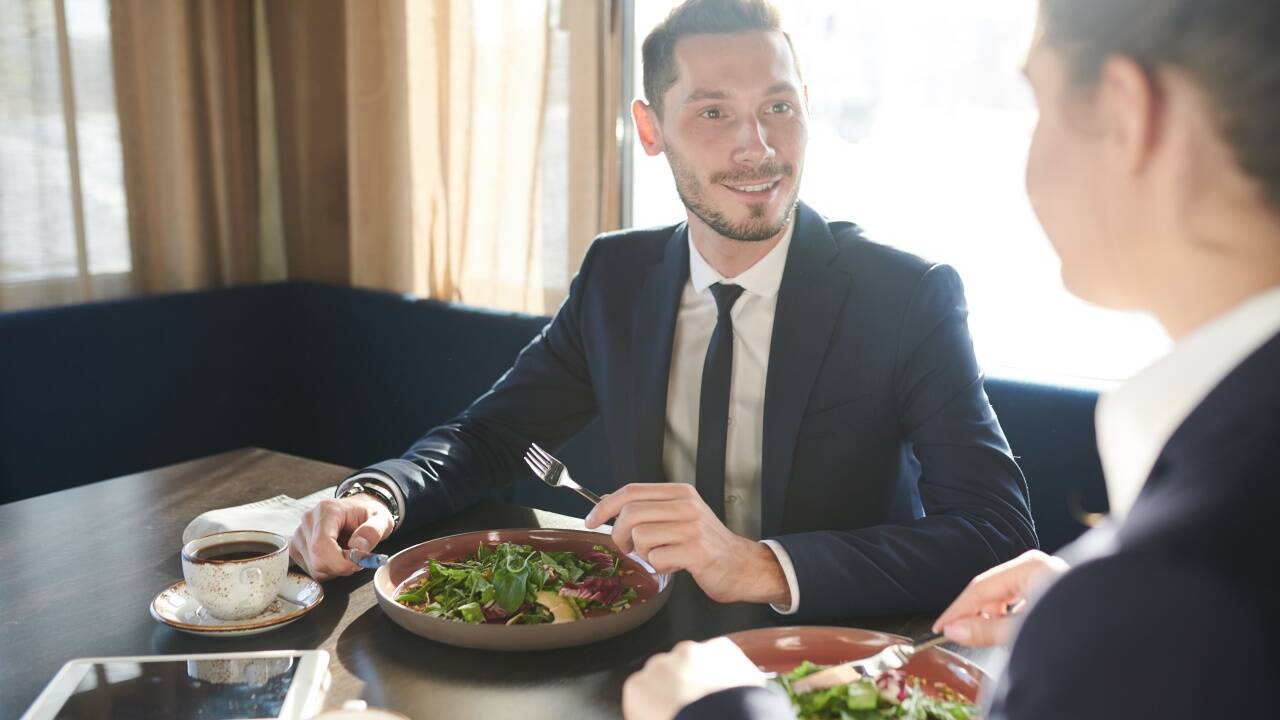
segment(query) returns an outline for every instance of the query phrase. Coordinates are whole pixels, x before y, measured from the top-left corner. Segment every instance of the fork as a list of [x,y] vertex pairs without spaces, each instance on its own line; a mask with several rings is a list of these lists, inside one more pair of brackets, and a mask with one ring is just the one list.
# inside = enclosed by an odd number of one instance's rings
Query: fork
[[[899,669],[907,663],[912,656],[919,652],[945,642],[947,638],[943,635],[931,633],[920,640],[912,643],[896,643],[886,647],[872,656],[836,665],[794,681],[791,688],[796,692],[800,693],[827,688],[856,681],[864,677],[874,679],[886,671]],[[776,679],[777,673],[766,673],[767,679]]]
[[564,464],[558,460],[535,443],[531,444],[524,457],[526,463],[538,478],[551,487],[565,487],[573,490],[593,504],[599,503],[601,498],[590,490],[585,488],[573,480]]

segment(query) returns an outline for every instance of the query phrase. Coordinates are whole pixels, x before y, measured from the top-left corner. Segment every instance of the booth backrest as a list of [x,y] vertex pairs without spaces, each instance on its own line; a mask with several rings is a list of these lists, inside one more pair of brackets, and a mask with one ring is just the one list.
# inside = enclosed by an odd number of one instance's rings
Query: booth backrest
[[[336,286],[295,282],[176,294],[0,314],[0,503],[241,447],[256,446],[355,467],[398,455],[424,431],[457,413],[489,387],[548,319]],[[1093,433],[1094,393],[990,378],[986,387],[1028,480],[1042,546],[1054,550],[1084,529],[1072,516],[1073,507],[1106,508]],[[592,423],[559,452],[577,475],[600,487],[611,487],[606,440],[599,423]],[[587,509],[575,495],[553,491],[526,477],[501,496],[521,504],[580,515]]]

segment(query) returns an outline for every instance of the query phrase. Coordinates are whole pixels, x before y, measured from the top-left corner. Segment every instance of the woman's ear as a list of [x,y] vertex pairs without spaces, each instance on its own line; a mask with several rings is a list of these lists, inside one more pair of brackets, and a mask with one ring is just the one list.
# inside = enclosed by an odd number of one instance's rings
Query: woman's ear
[[1125,172],[1132,174],[1140,172],[1149,162],[1159,141],[1164,108],[1156,78],[1131,58],[1113,57],[1105,61],[1100,70],[1098,105],[1109,153]]
[[656,110],[647,103],[640,99],[635,99],[631,105],[632,114],[640,141],[646,153],[652,157],[663,152],[664,148],[661,131]]

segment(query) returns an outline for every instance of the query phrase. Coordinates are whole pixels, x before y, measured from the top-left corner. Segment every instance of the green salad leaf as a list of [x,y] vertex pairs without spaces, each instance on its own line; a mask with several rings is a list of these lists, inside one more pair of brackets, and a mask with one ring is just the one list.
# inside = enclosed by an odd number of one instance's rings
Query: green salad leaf
[[978,720],[977,708],[966,701],[952,689],[940,684],[936,686],[937,696],[927,693],[921,679],[908,676],[898,671],[889,672],[875,680],[865,678],[856,682],[798,694],[793,688],[792,682],[821,670],[825,667],[806,661],[778,679],[786,692],[800,720],[879,720],[885,718],[898,718],[904,720]]

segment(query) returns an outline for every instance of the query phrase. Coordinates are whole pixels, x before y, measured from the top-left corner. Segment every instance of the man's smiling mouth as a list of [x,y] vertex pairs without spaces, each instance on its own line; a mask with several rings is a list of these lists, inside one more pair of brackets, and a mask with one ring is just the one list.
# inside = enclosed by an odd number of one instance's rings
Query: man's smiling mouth
[[756,184],[733,184],[723,183],[724,186],[735,191],[749,193],[761,193],[770,191],[782,181],[778,179],[772,181]]

